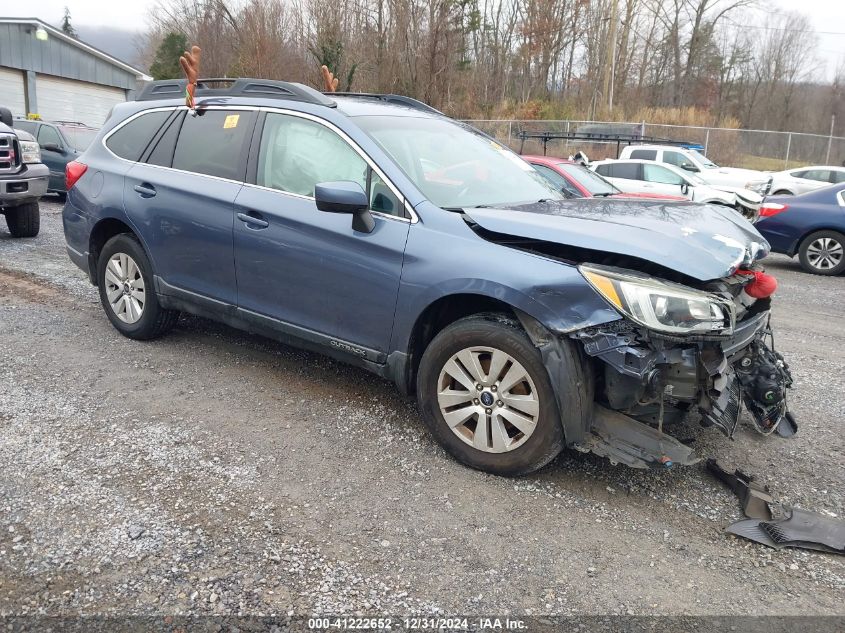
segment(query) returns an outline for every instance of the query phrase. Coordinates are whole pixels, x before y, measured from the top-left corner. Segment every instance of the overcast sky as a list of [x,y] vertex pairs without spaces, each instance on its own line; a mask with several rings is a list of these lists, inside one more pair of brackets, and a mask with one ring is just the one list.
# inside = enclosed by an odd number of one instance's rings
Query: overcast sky
[[[110,26],[138,31],[144,30],[148,14],[156,7],[156,0],[26,0],[22,1],[2,0],[0,4],[0,16],[11,17],[36,17],[55,25],[59,25],[66,4],[70,9],[73,21],[75,25]],[[838,63],[845,58],[845,0],[779,0],[776,4],[785,9],[801,11],[809,15],[819,34],[819,56],[825,65],[819,69],[819,80],[830,79]],[[749,26],[754,27],[753,21]]]

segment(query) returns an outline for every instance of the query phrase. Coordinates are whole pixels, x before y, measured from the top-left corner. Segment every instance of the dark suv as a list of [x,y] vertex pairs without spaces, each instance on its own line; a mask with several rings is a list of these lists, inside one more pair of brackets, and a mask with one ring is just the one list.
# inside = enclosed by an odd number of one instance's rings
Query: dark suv
[[41,150],[42,161],[49,169],[50,173],[48,187],[49,192],[62,194],[66,192],[65,173],[66,165],[80,156],[95,138],[98,130],[79,122],[59,121],[46,121],[23,119],[18,119],[14,121],[15,128],[31,133],[37,140]]
[[749,296],[757,261],[769,251],[767,242],[733,210],[694,204],[603,199],[567,200],[518,156],[486,136],[414,100],[390,95],[322,94],[298,84],[242,79],[218,87],[200,84],[195,112],[184,107],[184,82],[156,82],[145,87],[137,101],[119,105],[91,147],[67,168],[69,190],[63,216],[69,254],[98,287],[104,310],[116,329],[132,339],[151,339],[167,332],[183,310],[324,353],[392,379],[405,394],[415,392],[423,419],[444,447],[465,464],[499,474],[525,473],[547,464],[565,445],[641,468],[695,462],[691,449],[664,432],[690,413],[732,435],[744,398],[761,433],[794,431],[784,397],[790,378],[784,362],[763,343],[769,331],[769,299]]

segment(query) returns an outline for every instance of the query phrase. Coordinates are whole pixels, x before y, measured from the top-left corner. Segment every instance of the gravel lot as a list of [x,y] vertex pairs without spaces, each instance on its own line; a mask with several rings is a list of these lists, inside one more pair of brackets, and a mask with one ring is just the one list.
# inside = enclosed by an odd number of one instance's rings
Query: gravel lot
[[[65,256],[59,203],[42,202],[42,234],[34,240],[12,240],[2,226],[0,243],[0,614],[411,614],[747,614],[844,615],[845,557],[795,550],[776,551],[725,535],[722,529],[741,516],[735,496],[697,467],[660,472],[638,472],[569,451],[540,473],[523,479],[496,478],[457,465],[435,444],[418,419],[415,407],[385,382],[359,370],[197,318],[183,317],[174,333],[158,341],[140,344],[121,337],[103,316],[95,290]],[[713,430],[694,430],[698,451],[759,476],[785,502],[843,517],[845,385],[843,316],[845,278],[821,278],[802,273],[796,262],[775,255],[768,267],[781,281],[775,313],[777,345],[791,363],[797,383],[790,397],[801,431],[795,439],[763,438],[745,424],[732,441]]]

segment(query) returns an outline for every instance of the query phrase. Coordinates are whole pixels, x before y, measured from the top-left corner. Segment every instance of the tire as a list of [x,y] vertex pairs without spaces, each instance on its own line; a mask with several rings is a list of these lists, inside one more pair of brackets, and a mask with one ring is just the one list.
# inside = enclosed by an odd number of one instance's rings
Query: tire
[[7,226],[13,238],[21,238],[34,237],[38,235],[40,228],[40,211],[38,201],[25,203],[13,208],[7,209],[5,213]]
[[154,289],[152,267],[142,246],[134,235],[124,233],[111,238],[104,246],[100,253],[97,264],[97,279],[101,303],[111,323],[120,333],[129,338],[139,340],[148,340],[160,337],[172,328],[178,320],[179,311],[161,308]]
[[[536,471],[554,459],[564,447],[564,435],[554,391],[539,352],[518,323],[498,314],[482,314],[461,319],[442,330],[428,346],[422,357],[417,378],[417,398],[424,422],[440,444],[462,464],[497,475],[514,476]],[[512,381],[511,369],[515,377],[524,372],[528,379],[500,390],[493,388]],[[496,352],[500,369],[495,378],[491,373],[492,354]],[[466,359],[463,366],[452,364],[459,353]],[[465,369],[472,366],[472,358],[476,359],[474,376],[467,375]],[[464,371],[463,384],[453,377],[459,371]],[[452,423],[462,418],[466,420],[450,426],[445,417],[451,414]],[[479,392],[473,380],[483,382],[484,391]],[[505,401],[517,404],[522,410],[502,405]],[[509,420],[518,420],[522,430],[511,424]],[[473,442],[482,443],[486,449],[477,448]],[[534,420],[533,426],[525,423],[525,418]],[[506,364],[501,366],[503,355],[507,357]],[[481,401],[492,395],[496,400]],[[445,398],[441,407],[440,395]]]
[[845,235],[836,231],[824,230],[812,233],[802,240],[799,249],[799,260],[803,268],[808,272],[819,275],[832,276],[845,272]]

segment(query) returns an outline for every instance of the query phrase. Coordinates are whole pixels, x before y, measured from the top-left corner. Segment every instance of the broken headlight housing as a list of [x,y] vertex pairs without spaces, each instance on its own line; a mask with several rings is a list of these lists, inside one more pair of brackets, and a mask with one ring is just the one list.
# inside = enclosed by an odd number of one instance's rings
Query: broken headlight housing
[[41,163],[41,156],[40,147],[38,143],[34,141],[22,141],[19,141],[21,150],[21,159],[23,164]]
[[697,334],[702,335],[724,335],[732,333],[735,320],[735,309],[731,302],[717,295],[700,291],[678,284],[663,281],[631,271],[588,265],[580,265],[579,270],[592,287],[624,315],[650,330],[673,335]]

